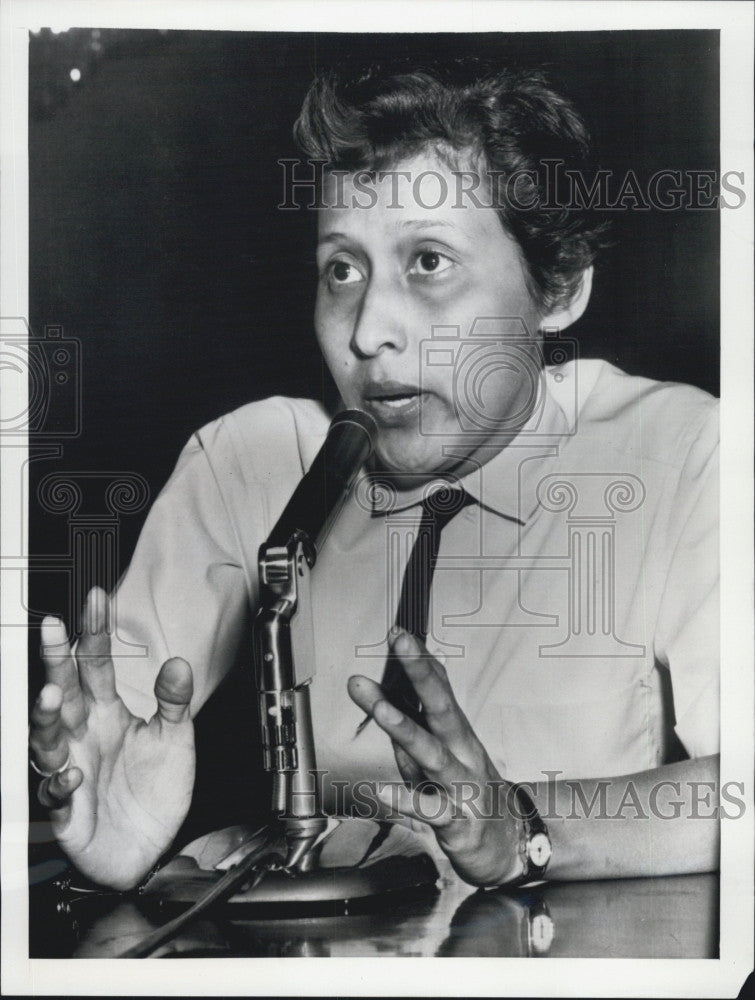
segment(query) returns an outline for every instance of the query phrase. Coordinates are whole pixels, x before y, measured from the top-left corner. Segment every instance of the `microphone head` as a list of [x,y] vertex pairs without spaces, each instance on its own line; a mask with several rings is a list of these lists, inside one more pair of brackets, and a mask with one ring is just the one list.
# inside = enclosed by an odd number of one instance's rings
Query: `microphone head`
[[339,489],[347,490],[359,470],[372,454],[374,437],[377,433],[377,424],[370,414],[357,409],[349,409],[340,412],[332,420],[321,454],[314,462],[313,471],[318,464],[321,457],[323,466],[321,473],[329,483],[330,487],[337,483]]
[[332,419],[322,451],[322,456],[325,467],[324,473],[334,481],[343,484],[343,488],[347,489],[356,474],[371,455],[377,430],[377,424],[370,415],[362,410],[343,410]]
[[335,428],[343,424],[354,424],[366,431],[372,441],[377,432],[377,423],[371,415],[365,411],[354,408],[344,410],[335,415],[329,427],[329,433]]
[[316,549],[321,546],[344,500],[361,468],[371,455],[373,448],[373,440],[377,433],[377,425],[372,416],[356,408],[338,413],[332,421],[324,443],[306,474],[299,484],[268,538],[268,545],[278,546],[287,544],[294,531],[304,532]]

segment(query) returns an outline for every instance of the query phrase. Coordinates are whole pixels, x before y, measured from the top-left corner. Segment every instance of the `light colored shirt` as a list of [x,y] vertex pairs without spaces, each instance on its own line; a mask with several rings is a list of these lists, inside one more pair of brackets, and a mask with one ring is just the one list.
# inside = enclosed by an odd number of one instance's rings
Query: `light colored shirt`
[[[444,528],[431,596],[428,648],[444,662],[458,701],[504,778],[540,781],[548,770],[566,778],[595,778],[647,770],[664,762],[672,726],[691,757],[718,752],[718,678],[719,672],[717,402],[701,390],[629,376],[603,361],[585,360],[546,370],[535,410],[517,437],[461,481],[474,500]],[[152,689],[157,671],[168,656],[183,656],[194,669],[196,712],[232,665],[241,631],[257,603],[257,552],[324,440],[330,418],[313,401],[273,398],[243,407],[200,430],[188,443],[171,478],[154,504],[116,598],[117,633],[114,644],[118,690],[131,709],[147,718],[156,709]],[[346,679],[355,672],[380,680],[404,570],[419,521],[423,487],[391,493],[361,475],[318,558],[312,577],[314,676],[311,691],[318,766],[337,782],[399,779],[389,740],[373,722],[355,736],[362,714],[346,693]]]

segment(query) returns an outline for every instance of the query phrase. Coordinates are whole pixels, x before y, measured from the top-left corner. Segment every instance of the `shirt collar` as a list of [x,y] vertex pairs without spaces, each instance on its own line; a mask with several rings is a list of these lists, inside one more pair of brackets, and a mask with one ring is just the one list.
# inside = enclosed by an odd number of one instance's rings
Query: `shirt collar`
[[450,484],[459,486],[469,493],[480,505],[504,517],[524,523],[531,518],[539,505],[537,486],[552,468],[559,453],[559,444],[564,436],[570,433],[570,426],[565,413],[548,388],[548,384],[555,374],[545,369],[539,384],[537,402],[530,417],[515,437],[488,460],[463,477],[439,476],[410,488],[398,490],[383,476],[376,476],[371,495],[374,516],[406,510],[419,504],[433,490]]

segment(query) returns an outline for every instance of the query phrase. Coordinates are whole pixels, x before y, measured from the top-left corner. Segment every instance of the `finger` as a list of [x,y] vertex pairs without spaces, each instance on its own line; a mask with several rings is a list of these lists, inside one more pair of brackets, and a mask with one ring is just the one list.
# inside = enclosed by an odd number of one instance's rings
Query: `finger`
[[422,643],[410,633],[401,631],[393,641],[392,650],[400,660],[421,702],[430,730],[447,744],[452,753],[469,766],[478,764],[483,748],[455,697],[443,667],[434,657],[430,656]]
[[403,786],[393,789],[378,789],[377,794],[380,799],[393,810],[411,819],[427,824],[436,829],[441,829],[449,826],[453,818],[453,812],[450,802],[445,793],[437,794],[437,789],[426,790],[420,785],[410,790]]
[[168,660],[163,665],[156,679],[154,689],[158,704],[157,717],[161,723],[166,723],[170,726],[179,724],[190,719],[190,705],[193,692],[193,678],[190,665],[183,659],[177,657]]
[[77,648],[77,659],[82,689],[92,700],[104,703],[112,702],[117,698],[114,667],[111,655],[110,636],[108,632],[109,600],[105,591],[100,588],[93,588],[89,593],[82,615],[82,635]]
[[82,726],[86,719],[86,708],[82,694],[76,662],[71,651],[65,627],[60,619],[47,615],[43,620],[41,630],[41,655],[45,666],[46,680],[55,685],[62,691],[63,701],[61,713],[64,726],[75,732]]
[[[41,804],[48,809],[57,811],[70,809],[70,800],[73,793],[81,784],[83,780],[83,773],[78,767],[73,767],[55,774],[41,782],[38,791],[38,798]],[[58,820],[65,819],[65,813],[57,815]]]
[[415,766],[421,770],[426,777],[443,784],[449,781],[463,780],[467,772],[440,739],[417,724],[384,698],[379,685],[367,678],[358,675],[349,678],[348,685],[349,694],[356,703],[373,717],[375,721],[408,756]]
[[416,763],[399,744],[393,743],[394,754],[399,772],[404,782],[410,785],[417,785],[426,779],[422,771]]
[[40,693],[32,710],[29,740],[36,766],[43,772],[52,773],[62,768],[68,757],[68,743],[64,733],[61,712],[63,697],[61,689],[53,684],[47,684]]
[[354,702],[366,713],[372,716],[374,707],[377,702],[385,697],[383,690],[375,681],[360,675],[356,675],[349,678],[347,682],[347,691]]
[[377,723],[423,772],[429,778],[443,783],[463,777],[460,764],[454,757],[446,745],[434,735],[424,729],[386,700],[380,700],[374,706],[373,717]]

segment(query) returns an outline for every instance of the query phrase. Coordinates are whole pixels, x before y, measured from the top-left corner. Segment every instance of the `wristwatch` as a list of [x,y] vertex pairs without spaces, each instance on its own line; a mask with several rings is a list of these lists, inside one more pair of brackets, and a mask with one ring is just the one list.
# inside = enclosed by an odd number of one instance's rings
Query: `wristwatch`
[[537,810],[530,796],[520,784],[513,784],[510,790],[516,802],[517,813],[523,824],[523,832],[519,850],[523,865],[522,874],[506,884],[513,887],[543,879],[553,851],[547,827]]

